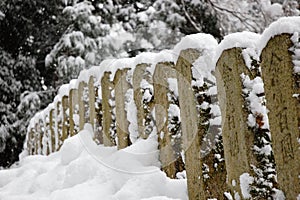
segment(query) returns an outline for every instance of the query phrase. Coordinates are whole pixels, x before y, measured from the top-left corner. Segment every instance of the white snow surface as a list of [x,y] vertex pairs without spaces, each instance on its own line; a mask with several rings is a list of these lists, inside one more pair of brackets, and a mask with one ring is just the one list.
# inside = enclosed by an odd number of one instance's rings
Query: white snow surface
[[70,88],[69,84],[63,84],[59,89],[58,93],[61,99],[63,96],[69,96],[69,86]]
[[72,79],[69,83],[69,90],[74,89],[78,89],[76,87],[77,79]]
[[85,125],[85,130],[81,131],[77,135],[67,139],[59,151],[48,156],[34,155],[36,156],[28,156],[21,154],[21,161],[10,169],[0,171],[0,199],[3,200],[44,200],[48,199],[55,200],[64,200],[68,199],[77,200],[92,199],[119,200],[162,200],[187,199],[186,179],[180,179],[174,180],[167,178],[165,174],[159,169],[160,165],[158,160],[157,141],[157,137],[150,137],[146,140],[138,140],[132,145],[125,149],[117,151],[117,147],[105,147],[101,145],[97,146],[92,139],[92,134]]
[[250,185],[253,183],[254,179],[255,178],[251,177],[248,173],[243,173],[240,177],[240,184],[241,190],[243,197],[243,198],[248,199],[252,198],[251,197],[250,192]]
[[129,89],[126,94],[125,97],[126,98],[125,107],[127,119],[129,123],[129,127],[128,128],[130,135],[130,141],[134,142],[137,140],[138,136],[138,131],[137,114],[137,108],[134,101],[133,96],[133,89]]
[[261,54],[260,53],[266,45],[269,40],[276,35],[279,35],[283,33],[287,33],[292,34],[296,32],[300,32],[300,17],[298,16],[296,17],[283,17],[278,20],[274,22],[263,32],[259,42],[257,45],[259,54]]
[[224,38],[218,46],[217,45],[215,56],[215,63],[217,62],[224,50],[225,50],[237,47],[238,48],[256,48],[258,44],[257,44],[260,39],[261,36],[258,34],[251,32],[243,31],[245,32],[241,32],[233,33],[224,37]]
[[174,56],[174,60],[177,60],[179,55],[180,55],[180,51],[187,49],[201,49],[199,50],[206,49],[214,49],[217,45],[218,44],[216,39],[211,35],[202,33],[196,33],[198,34],[193,34],[183,37],[179,43],[174,47],[173,52]]

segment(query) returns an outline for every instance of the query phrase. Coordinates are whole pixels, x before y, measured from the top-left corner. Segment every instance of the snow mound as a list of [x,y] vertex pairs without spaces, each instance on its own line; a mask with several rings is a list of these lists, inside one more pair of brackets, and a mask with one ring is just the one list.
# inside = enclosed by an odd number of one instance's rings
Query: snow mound
[[158,160],[157,141],[156,137],[150,137],[146,140],[138,140],[132,145],[122,150],[117,151],[117,147],[105,147],[102,145],[96,145],[92,138],[92,134],[86,125],[85,129],[78,134],[66,140],[59,151],[48,156],[35,155],[22,158],[20,162],[8,170],[0,170],[0,200],[7,200],[20,199],[25,200],[38,199],[64,200],[68,199],[77,200],[92,199],[119,200],[153,200],[160,199],[164,200],[187,199],[187,188],[185,179],[175,180],[169,179],[160,169],[160,164]]

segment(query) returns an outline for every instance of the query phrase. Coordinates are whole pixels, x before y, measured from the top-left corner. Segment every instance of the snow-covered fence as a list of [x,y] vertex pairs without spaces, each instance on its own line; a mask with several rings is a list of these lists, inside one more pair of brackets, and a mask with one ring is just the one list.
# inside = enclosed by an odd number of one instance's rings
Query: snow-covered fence
[[[189,199],[224,199],[249,199],[253,198],[264,199],[273,198],[282,200],[284,195],[289,199],[299,198],[300,186],[300,128],[300,88],[300,48],[299,37],[300,18],[284,18],[273,24],[261,35],[250,33],[237,33],[226,36],[219,45],[211,35],[199,34],[185,37],[172,51],[163,51],[159,53],[144,53],[134,58],[109,60],[103,61],[100,65],[81,72],[77,80],[73,80],[67,85],[62,86],[53,103],[34,117],[31,121],[26,138],[25,147],[30,155],[39,154],[47,155],[58,150],[65,139],[74,135],[84,129],[93,129],[95,141],[106,146],[116,146],[120,151],[139,139],[157,138],[161,169],[171,178],[187,178]],[[92,126],[86,126],[87,122]]]
[[[287,199],[295,199],[299,195],[300,187],[300,162],[299,127],[300,123],[299,96],[299,74],[297,49],[299,28],[295,28],[295,24],[300,24],[294,19],[282,19],[264,32],[262,36],[251,33],[238,33],[226,37],[219,46],[221,55],[217,63],[216,72],[219,100],[222,116],[222,132],[224,148],[224,155],[226,164],[229,187],[234,195],[246,198],[254,197],[265,199],[272,196],[276,193],[278,199],[283,199],[278,189],[283,191]],[[244,188],[245,184],[249,186]]]

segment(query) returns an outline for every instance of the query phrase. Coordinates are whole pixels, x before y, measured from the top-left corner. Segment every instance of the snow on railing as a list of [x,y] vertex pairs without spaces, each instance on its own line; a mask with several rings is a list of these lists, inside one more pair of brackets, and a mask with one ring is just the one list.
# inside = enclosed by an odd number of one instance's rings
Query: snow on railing
[[172,50],[168,50],[157,53],[143,53],[133,58],[104,60],[100,65],[81,72],[78,78],[61,87],[53,102],[45,109],[37,114],[31,119],[24,147],[30,155],[40,154],[45,155],[58,151],[65,140],[83,130],[85,123],[90,123],[93,129],[95,143],[107,146],[117,145],[118,149],[123,149],[140,139],[151,137],[157,137],[162,169],[170,178],[187,178],[189,199],[205,199],[209,198],[248,199],[253,197],[283,199],[295,199],[300,193],[300,92],[299,47],[300,17],[281,18],[271,25],[262,35],[246,32],[232,34],[225,37],[219,45],[211,35],[199,34],[187,36]]

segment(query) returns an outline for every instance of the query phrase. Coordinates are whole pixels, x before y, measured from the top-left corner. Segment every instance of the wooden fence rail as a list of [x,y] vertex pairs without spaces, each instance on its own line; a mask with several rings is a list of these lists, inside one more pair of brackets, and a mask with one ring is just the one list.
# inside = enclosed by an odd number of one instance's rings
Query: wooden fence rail
[[[249,43],[227,36],[220,44],[210,48],[204,45],[197,48],[183,48],[178,55],[173,56],[177,59],[149,61],[146,54],[122,64],[112,70],[109,65],[97,75],[91,75],[85,80],[79,78],[75,85],[70,83],[66,92],[61,92],[47,108],[32,119],[29,127],[25,145],[30,155],[40,154],[47,155],[59,150],[65,139],[75,135],[84,128],[85,123],[91,123],[95,134],[94,140],[107,146],[116,146],[121,150],[132,144],[127,103],[130,97],[135,103],[138,138],[146,139],[154,131],[158,137],[159,158],[164,172],[171,178],[176,178],[177,173],[186,170],[189,199],[224,199],[232,197],[234,199],[249,199],[253,197],[260,199],[268,199],[281,189],[287,199],[296,199],[300,192],[300,78],[297,62],[300,56],[297,50],[300,46],[297,30],[287,33],[269,34],[273,29],[257,37],[262,43],[268,39],[263,49],[256,48],[254,35],[236,35]],[[214,52],[219,52],[221,56],[213,57]],[[273,25],[279,27],[285,24],[281,22]],[[249,183],[245,189],[245,178]],[[128,90],[133,90],[133,94],[129,95]]]

